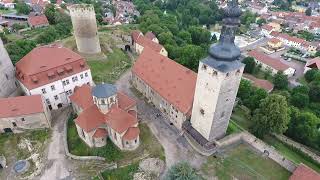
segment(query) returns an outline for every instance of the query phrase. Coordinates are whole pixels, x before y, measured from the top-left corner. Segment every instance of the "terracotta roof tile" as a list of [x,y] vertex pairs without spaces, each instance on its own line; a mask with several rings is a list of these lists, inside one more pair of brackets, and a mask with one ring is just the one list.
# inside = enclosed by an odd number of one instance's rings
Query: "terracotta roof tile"
[[273,90],[274,86],[272,83],[267,80],[255,78],[255,77],[249,74],[243,74],[243,76],[245,79],[249,79],[248,80],[253,82],[254,86],[259,87],[257,88],[261,88],[267,91],[267,92],[271,92]]
[[133,73],[141,79],[147,84],[162,97],[183,113],[187,113],[191,110],[192,106],[195,89],[197,74],[194,72],[170,59],[159,54],[155,52],[150,49],[144,49],[144,50],[135,63],[132,69],[132,73]]
[[75,87],[74,92],[70,97],[71,102],[76,104],[84,110],[94,105],[93,98],[92,100],[91,87],[89,85],[85,84],[79,87]]
[[41,96],[42,95],[33,95],[31,96],[21,96],[17,97],[1,98],[0,101],[0,118],[13,117],[31,114],[44,112],[44,108],[43,103]]
[[277,70],[284,71],[291,67],[281,62],[280,59],[276,59],[271,57],[267,55],[262,52],[260,52],[256,50],[253,50],[248,53],[248,56],[250,56],[256,59],[256,60],[261,62]]
[[95,138],[99,138],[106,137],[108,133],[107,133],[106,129],[98,128],[95,132],[93,136]]
[[289,179],[290,180],[320,180],[320,174],[315,171],[312,169],[303,164],[300,164],[295,170]]
[[273,27],[269,25],[266,24],[262,26],[262,29],[264,29],[268,31],[272,31],[273,29]]
[[144,36],[139,36],[139,37],[136,41],[136,43],[144,47],[145,48],[147,47],[152,49],[153,50],[157,52],[158,52],[162,51],[160,50],[164,48],[162,45],[155,42],[149,39]]
[[137,138],[140,132],[139,128],[137,127],[130,127],[126,132],[124,136],[123,137],[124,140],[129,140],[127,141],[133,140]]
[[135,126],[138,123],[137,118],[129,114],[125,111],[119,108],[115,107],[112,107],[106,115],[106,122],[108,126],[120,134],[124,132],[131,127]]
[[275,44],[281,42],[279,39],[275,38],[272,38],[268,41],[271,43]]
[[156,38],[155,34],[149,31],[149,33],[148,31],[145,35],[145,37],[151,40],[155,38]]
[[308,61],[305,66],[307,67],[320,69],[320,57],[317,57],[313,59]]
[[96,105],[92,105],[92,106],[83,111],[75,120],[75,123],[84,130],[84,131],[89,132],[97,128],[105,123],[105,116],[101,113]]
[[[16,64],[16,73],[17,79],[25,85],[29,89],[33,89],[41,86],[70,76],[84,71],[89,69],[89,67],[81,56],[74,52],[66,48],[54,46],[42,46],[34,49],[25,56],[18,62]],[[48,72],[54,72],[54,78],[48,78]],[[38,81],[34,82],[31,77],[33,76],[37,77]],[[65,71],[64,69],[71,66],[72,70],[70,71]]]
[[132,31],[131,36],[134,42],[135,41],[136,42],[139,36],[142,35],[143,36],[141,31],[137,30],[133,30],[135,31]]
[[119,108],[120,108],[126,111],[132,107],[136,105],[136,101],[129,97],[125,94],[121,92],[118,92],[117,94],[118,100],[118,104]]
[[28,21],[28,23],[32,26],[47,25],[45,24],[49,25],[49,23],[47,17],[44,15],[40,15],[38,16],[29,16]]

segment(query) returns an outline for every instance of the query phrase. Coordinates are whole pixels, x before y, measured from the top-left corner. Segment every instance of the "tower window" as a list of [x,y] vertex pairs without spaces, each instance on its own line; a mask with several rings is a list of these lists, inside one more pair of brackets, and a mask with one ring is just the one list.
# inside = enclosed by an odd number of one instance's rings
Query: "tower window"
[[226,112],[222,112],[220,118],[224,117],[225,113]]
[[229,77],[230,74],[228,73],[227,72],[226,77]]
[[204,109],[201,108],[200,111],[201,115],[204,115],[205,114]]
[[240,69],[238,69],[236,73],[237,74],[241,73],[240,72]]
[[214,76],[218,75],[217,71],[213,71],[213,76]]

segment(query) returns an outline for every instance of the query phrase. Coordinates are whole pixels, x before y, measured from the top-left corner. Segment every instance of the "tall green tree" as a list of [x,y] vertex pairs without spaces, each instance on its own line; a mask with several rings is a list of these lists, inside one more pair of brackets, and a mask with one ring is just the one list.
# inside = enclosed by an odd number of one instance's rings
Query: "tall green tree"
[[288,88],[289,80],[288,82],[288,77],[285,75],[284,75],[282,71],[278,71],[276,75],[274,77],[274,86],[275,88],[281,90],[286,89]]
[[18,1],[15,6],[15,8],[18,14],[20,14],[29,15],[30,11],[30,7],[24,2],[22,1]]
[[286,132],[286,136],[287,135],[297,141],[308,146],[318,149],[320,149],[319,139],[320,137],[320,131],[318,130],[320,122],[320,120],[317,116],[312,113],[308,112],[300,112],[298,109],[292,108],[290,113],[291,119],[290,123]]
[[245,64],[244,72],[247,73],[253,74],[251,73],[253,73],[256,66],[256,65],[255,61],[253,57],[247,57],[245,58],[244,58],[242,62]]
[[314,80],[316,76],[319,72],[319,70],[315,69],[310,69],[312,70],[308,70],[305,74],[304,76],[307,82],[310,82]]
[[245,100],[245,104],[253,113],[254,111],[254,110],[258,108],[261,102],[261,100],[265,99],[268,95],[268,93],[263,89],[259,88],[253,91],[253,92],[247,100],[247,103]]
[[14,64],[19,61],[19,60],[33,49],[36,47],[36,43],[34,41],[30,40],[25,40],[21,39],[23,40],[18,40],[10,43],[6,45],[6,49],[11,59],[13,64]]
[[240,83],[238,91],[237,96],[238,97],[243,101],[247,99],[249,99],[250,96],[253,90],[253,88],[251,82],[247,80],[242,79]]
[[282,96],[277,94],[273,94],[262,100],[257,111],[256,109],[252,118],[253,124],[252,128],[251,128],[254,134],[258,137],[264,137],[266,134],[271,133],[276,133],[281,134],[287,130],[290,119],[289,115],[289,111],[286,99]]
[[307,16],[311,16],[312,12],[312,9],[310,7],[306,9],[308,10],[305,11],[305,13]]
[[45,9],[44,13],[47,18],[49,22],[49,24],[53,25],[57,23],[56,20],[56,16],[57,14],[54,4],[48,4]]

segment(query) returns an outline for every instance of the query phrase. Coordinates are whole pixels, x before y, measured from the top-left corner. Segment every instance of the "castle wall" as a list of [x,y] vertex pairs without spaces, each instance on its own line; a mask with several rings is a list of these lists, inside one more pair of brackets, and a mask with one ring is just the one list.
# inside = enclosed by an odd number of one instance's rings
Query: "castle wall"
[[92,5],[82,4],[79,4],[69,7],[72,22],[74,31],[74,35],[76,40],[77,47],[79,52],[89,54],[101,53],[101,49],[99,40],[97,27],[96,18],[93,6]]
[[2,40],[0,38],[0,96],[1,98],[6,97],[8,97],[17,90],[17,86],[18,87],[16,83],[15,72],[14,67],[6,50],[4,47]]

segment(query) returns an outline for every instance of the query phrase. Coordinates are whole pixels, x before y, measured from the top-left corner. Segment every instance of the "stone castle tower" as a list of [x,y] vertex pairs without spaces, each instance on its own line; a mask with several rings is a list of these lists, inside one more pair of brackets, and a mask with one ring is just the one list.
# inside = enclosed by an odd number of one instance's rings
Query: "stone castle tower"
[[75,37],[78,51],[81,53],[89,54],[93,54],[100,53],[101,49],[98,34],[95,12],[93,6],[88,4],[76,4],[69,7],[71,19],[72,21],[74,32]]
[[0,38],[0,96],[1,98],[10,96],[14,94],[16,92],[17,88],[16,82],[15,73],[14,67],[10,58],[5,48],[4,47],[2,40]]
[[211,142],[223,137],[226,132],[232,112],[236,96],[243,71],[244,65],[239,60],[240,54],[241,56],[240,50],[234,43],[235,33],[240,23],[239,18],[241,14],[241,10],[238,6],[237,0],[228,1],[228,5],[224,10],[224,14],[223,25],[220,38],[218,43],[213,45],[209,49],[209,56],[202,60],[199,64],[198,73],[191,120],[191,126],[196,130],[207,140]]

